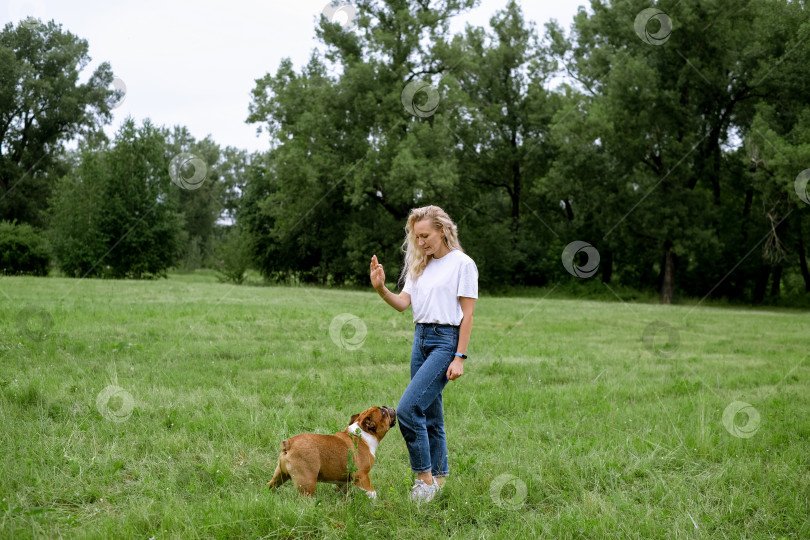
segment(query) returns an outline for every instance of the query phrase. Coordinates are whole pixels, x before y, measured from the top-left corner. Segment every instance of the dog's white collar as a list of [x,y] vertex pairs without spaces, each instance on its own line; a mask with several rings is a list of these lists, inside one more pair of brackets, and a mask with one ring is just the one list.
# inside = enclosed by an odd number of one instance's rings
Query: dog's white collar
[[356,423],[351,424],[347,429],[350,434],[357,435],[358,431],[361,437],[367,444],[373,457],[375,453],[378,446],[379,442],[375,437],[365,431]]

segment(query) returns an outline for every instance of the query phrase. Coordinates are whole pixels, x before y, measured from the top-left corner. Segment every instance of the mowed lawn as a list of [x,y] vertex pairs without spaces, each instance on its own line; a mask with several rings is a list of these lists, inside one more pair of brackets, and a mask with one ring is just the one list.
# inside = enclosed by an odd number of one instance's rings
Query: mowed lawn
[[228,285],[204,275],[172,275],[165,281],[117,281],[28,278],[0,278],[0,537],[5,538],[489,538],[810,538],[810,315],[805,312],[592,302],[541,294],[533,298],[479,298],[464,377],[447,385],[444,401],[452,476],[435,501],[418,508],[407,499],[412,480],[404,443],[397,427],[382,440],[371,476],[379,496],[374,502],[354,487],[346,497],[330,485],[319,485],[316,499],[303,499],[290,482],[274,493],[264,487],[272,475],[281,440],[301,432],[332,433],[345,429],[351,415],[374,405],[395,406],[408,381],[413,328],[411,311],[396,313],[372,291]]

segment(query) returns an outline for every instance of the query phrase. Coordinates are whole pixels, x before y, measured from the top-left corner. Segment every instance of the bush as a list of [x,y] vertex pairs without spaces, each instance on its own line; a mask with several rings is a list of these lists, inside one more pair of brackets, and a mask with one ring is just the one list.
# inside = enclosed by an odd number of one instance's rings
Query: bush
[[14,222],[2,221],[0,225],[0,273],[12,275],[21,275],[25,274],[39,276],[44,276],[48,275],[49,250],[47,242],[41,232],[27,224],[18,224]]
[[234,226],[223,229],[215,249],[216,257],[215,268],[219,282],[232,282],[236,284],[241,284],[245,281],[246,273],[252,262],[252,248],[250,237],[242,230]]

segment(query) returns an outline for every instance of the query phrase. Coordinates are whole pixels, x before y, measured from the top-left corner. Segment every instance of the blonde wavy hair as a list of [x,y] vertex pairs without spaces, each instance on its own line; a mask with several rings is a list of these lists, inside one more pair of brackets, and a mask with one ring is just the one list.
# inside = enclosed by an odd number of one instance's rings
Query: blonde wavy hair
[[406,235],[401,248],[404,255],[404,263],[399,280],[403,286],[407,275],[413,282],[422,274],[429,261],[423,250],[419,248],[417,238],[414,232],[414,225],[418,222],[428,218],[435,230],[441,230],[444,234],[444,243],[449,248],[464,251],[458,239],[457,227],[445,211],[439,207],[431,205],[419,208],[415,208],[410,211],[405,227]]

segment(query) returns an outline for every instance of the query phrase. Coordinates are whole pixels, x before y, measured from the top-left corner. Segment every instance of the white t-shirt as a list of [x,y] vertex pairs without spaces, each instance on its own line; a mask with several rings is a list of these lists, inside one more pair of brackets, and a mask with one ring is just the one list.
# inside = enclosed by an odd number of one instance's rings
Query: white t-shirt
[[433,323],[459,325],[464,317],[458,297],[478,298],[478,272],[475,263],[468,255],[457,249],[453,249],[443,257],[436,259],[431,257],[421,276],[414,282],[407,276],[403,291],[410,295],[414,323]]

